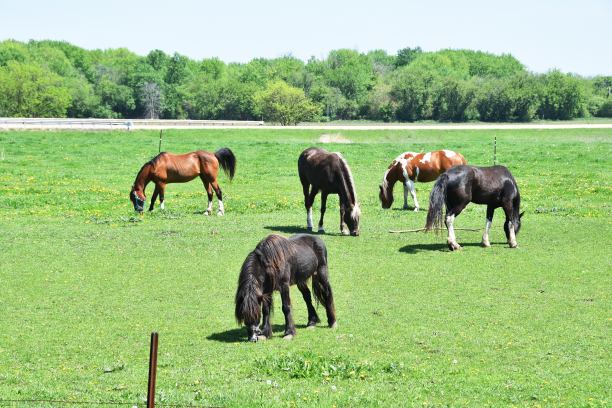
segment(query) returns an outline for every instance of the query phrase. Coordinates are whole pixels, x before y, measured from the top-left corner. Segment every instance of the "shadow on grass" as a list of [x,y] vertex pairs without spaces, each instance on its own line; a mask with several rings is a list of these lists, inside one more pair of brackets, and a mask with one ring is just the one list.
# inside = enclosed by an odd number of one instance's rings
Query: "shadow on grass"
[[[450,252],[446,243],[430,243],[428,244],[412,244],[404,246],[399,249],[399,252],[407,253],[412,254],[425,251],[429,251]],[[470,243],[460,242],[459,244],[463,247],[482,247],[480,242],[474,243],[475,242]],[[506,242],[498,242],[496,243],[492,243],[492,245],[506,245]],[[483,250],[487,250],[484,247]]]
[[339,232],[340,231],[331,233],[327,230],[320,234],[317,230],[309,231],[305,228],[294,226],[266,226],[263,228],[276,232],[280,232],[288,234],[300,234],[300,233],[316,235],[339,236],[345,236]]
[[[219,342],[228,343],[244,342],[248,341],[246,328],[240,327],[217,333],[214,333],[208,336],[207,335],[207,339]],[[284,325],[277,324],[273,324],[272,327],[273,334],[273,338],[277,338],[282,339],[283,334],[285,329]],[[301,324],[296,324],[296,329],[305,329],[307,325]]]

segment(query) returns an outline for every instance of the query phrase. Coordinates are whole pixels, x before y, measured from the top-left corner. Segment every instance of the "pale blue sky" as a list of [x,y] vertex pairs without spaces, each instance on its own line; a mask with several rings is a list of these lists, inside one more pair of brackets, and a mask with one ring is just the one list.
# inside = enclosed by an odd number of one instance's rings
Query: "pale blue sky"
[[331,49],[350,48],[364,52],[375,49],[384,49],[393,54],[400,48],[420,46],[427,51],[449,48],[465,48],[496,53],[511,53],[533,71],[542,72],[555,68],[584,75],[612,74],[612,0],[523,0],[503,1],[467,0],[393,1],[389,0],[351,1],[315,0],[296,2],[288,0],[256,1],[214,1],[176,0],[172,1],[110,0],[105,1],[69,0],[42,1],[22,0],[0,0],[0,40],[11,38],[18,40],[43,39],[65,40],[88,49],[126,47],[142,56],[157,48],[169,53],[178,52],[195,59],[218,57],[227,62],[244,62],[257,57],[271,58],[289,54],[305,60],[312,56],[323,59]]

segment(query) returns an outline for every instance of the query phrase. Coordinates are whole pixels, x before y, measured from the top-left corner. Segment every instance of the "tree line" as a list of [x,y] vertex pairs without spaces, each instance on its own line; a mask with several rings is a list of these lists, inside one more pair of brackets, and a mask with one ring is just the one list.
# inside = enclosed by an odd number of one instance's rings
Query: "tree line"
[[364,53],[347,49],[332,50],[325,59],[312,58],[305,62],[291,56],[272,59],[256,58],[247,63],[226,63],[216,58],[194,60],[177,53],[170,55],[157,49],[141,57],[126,49],[87,50],[63,41],[36,41],[22,42],[7,40],[0,43],[0,116],[13,117],[140,118],[264,120],[288,125],[302,121],[365,120],[409,122],[423,120],[454,122],[472,121],[528,121],[536,119],[562,120],[593,116],[612,117],[612,76],[583,77],[554,70],[541,74],[529,72],[520,61],[508,54],[498,55],[473,50],[446,50],[425,53],[419,47],[402,49],[392,56],[382,49]]

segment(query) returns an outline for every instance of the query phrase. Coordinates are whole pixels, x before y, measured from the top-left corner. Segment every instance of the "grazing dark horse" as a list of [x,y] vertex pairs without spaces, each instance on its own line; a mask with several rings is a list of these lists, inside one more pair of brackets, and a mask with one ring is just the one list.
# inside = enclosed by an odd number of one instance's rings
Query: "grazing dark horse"
[[445,222],[448,232],[447,244],[451,251],[462,248],[456,241],[453,224],[455,217],[459,215],[469,202],[487,205],[485,232],[482,239],[482,245],[490,248],[489,232],[495,209],[499,207],[503,208],[506,218],[504,229],[508,243],[511,248],[517,247],[516,236],[519,232],[523,213],[519,213],[520,209],[520,197],[519,190],[514,178],[507,168],[503,166],[481,167],[461,165],[452,168],[438,178],[430,194],[429,209],[425,229],[440,228],[442,224],[442,206],[446,203],[446,211]]
[[[318,301],[325,305],[328,325],[332,328],[336,327],[335,309],[331,287],[328,280],[327,251],[323,241],[314,235],[300,234],[287,238],[273,234],[258,243],[255,249],[246,258],[241,269],[235,301],[235,316],[238,323],[244,323],[247,329],[249,340],[255,342],[259,339],[271,338],[272,334],[270,319],[272,308],[273,290],[281,292],[282,308],[285,318],[285,326],[284,339],[291,339],[296,333],[291,311],[290,286],[296,283],[308,307],[308,328],[314,327],[320,320],[312,304],[311,293],[306,283],[311,276],[314,294]],[[263,309],[263,328],[258,327]]]
[[219,204],[218,215],[224,215],[224,208],[222,200],[222,192],[217,182],[218,169],[220,165],[231,180],[235,174],[236,158],[229,148],[222,148],[213,153],[201,150],[179,155],[163,152],[143,165],[137,176],[130,193],[130,199],[134,206],[135,211],[142,212],[146,201],[145,190],[148,183],[153,181],[155,188],[148,211],[153,211],[155,201],[159,195],[161,209],[164,209],[164,196],[167,183],[181,183],[190,181],[199,176],[208,195],[208,205],[205,215],[210,215],[212,211],[213,189],[216,194]]
[[[340,153],[331,153],[323,149],[312,147],[301,152],[298,161],[298,171],[303,190],[307,215],[307,230],[311,232],[313,228],[312,213],[312,205],[317,194],[321,190],[321,214],[318,228],[318,232],[324,232],[323,222],[328,194],[338,194],[340,203],[340,230],[342,234],[355,236],[359,236],[359,227],[360,209],[357,199],[353,179],[349,166]],[[345,231],[347,225],[349,232]]]
[[419,204],[416,195],[415,186],[416,182],[430,182],[435,180],[443,173],[453,166],[467,163],[464,157],[459,153],[449,150],[440,150],[426,153],[404,152],[393,161],[384,174],[382,183],[379,187],[379,197],[381,202],[382,208],[390,208],[393,202],[393,188],[396,182],[401,181],[404,188],[404,204],[403,209],[408,209],[407,197],[409,191],[414,201],[414,211],[419,211]]

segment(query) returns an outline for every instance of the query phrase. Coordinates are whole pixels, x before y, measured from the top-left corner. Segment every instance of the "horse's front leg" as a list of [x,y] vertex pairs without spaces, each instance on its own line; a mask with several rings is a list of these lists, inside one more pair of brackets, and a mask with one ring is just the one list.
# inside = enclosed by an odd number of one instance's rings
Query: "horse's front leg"
[[272,304],[272,293],[270,293],[269,296],[264,296],[262,303],[262,320],[263,326],[261,330],[261,335],[260,339],[265,338],[272,338],[272,331],[270,319]]
[[340,207],[340,230],[341,234],[346,236],[350,235],[350,232],[347,227],[344,220],[345,218],[345,209],[341,204]]
[[485,230],[482,239],[482,246],[485,247],[489,247],[491,246],[489,238],[489,233],[491,226],[493,218],[495,208],[493,206],[489,205],[487,207],[486,217]]
[[318,232],[320,233],[324,233],[325,231],[323,226],[324,220],[324,216],[326,209],[326,200],[327,202],[328,193],[322,191],[321,196],[321,211],[320,220],[318,226]]
[[151,211],[154,209],[154,205],[157,198],[160,192],[160,188],[158,184],[156,184],[151,200],[149,208],[149,211]]
[[319,189],[312,185],[308,194],[307,192],[308,186],[305,186],[305,206],[307,213],[307,230],[312,232],[313,226],[312,207],[317,193]]
[[280,291],[282,303],[282,308],[285,318],[285,328],[284,339],[291,340],[295,336],[296,332],[291,310],[290,291],[288,282],[281,285]]

